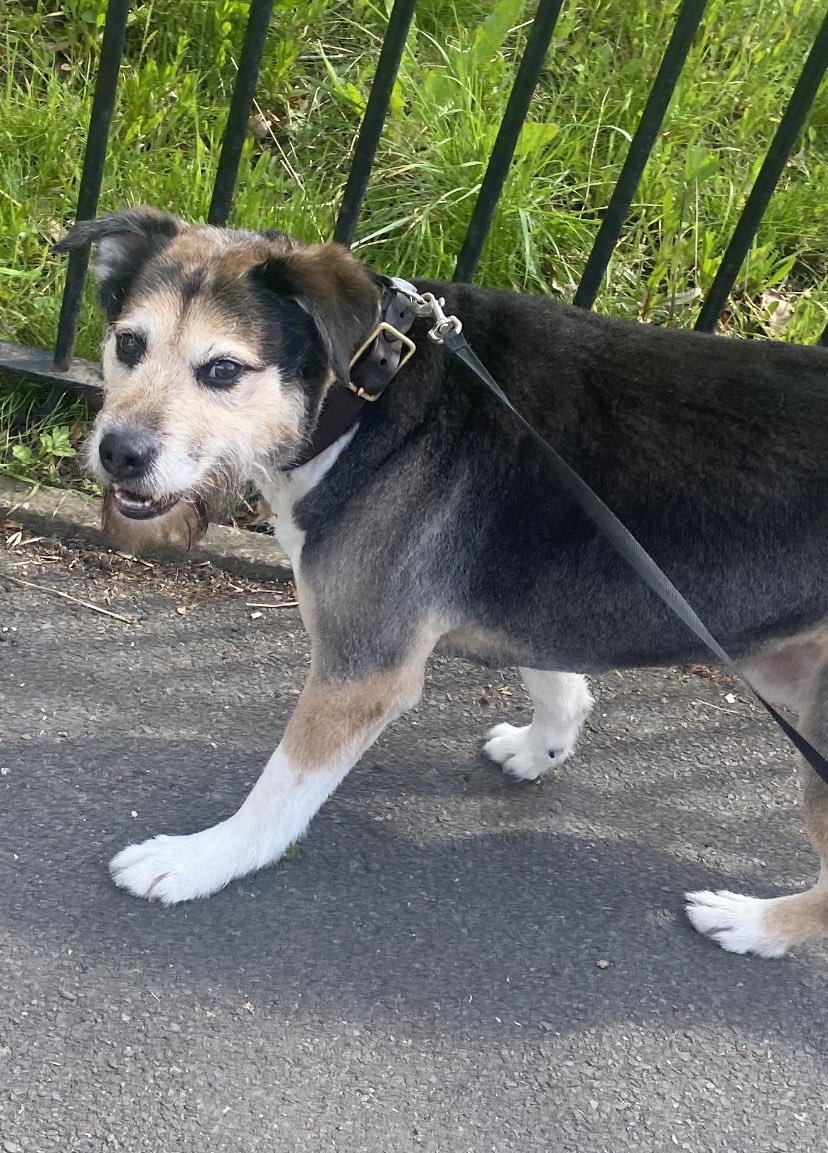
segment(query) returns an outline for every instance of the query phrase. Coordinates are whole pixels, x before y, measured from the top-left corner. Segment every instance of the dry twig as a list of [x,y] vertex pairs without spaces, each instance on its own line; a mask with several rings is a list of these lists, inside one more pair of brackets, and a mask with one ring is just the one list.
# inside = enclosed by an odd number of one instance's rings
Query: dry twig
[[299,602],[297,601],[284,601],[286,602],[272,603],[245,602],[246,607],[257,609],[276,609],[290,607],[297,607]]
[[66,600],[70,602],[114,619],[130,624],[136,623],[134,618],[126,616],[70,595],[60,590],[38,584],[34,582],[27,581],[8,573],[0,572],[0,579],[8,580],[20,586],[34,589]]

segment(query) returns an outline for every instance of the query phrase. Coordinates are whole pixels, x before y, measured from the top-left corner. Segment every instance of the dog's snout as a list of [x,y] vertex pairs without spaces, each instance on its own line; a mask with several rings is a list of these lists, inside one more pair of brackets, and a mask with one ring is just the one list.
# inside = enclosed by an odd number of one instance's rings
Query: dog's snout
[[152,435],[136,430],[123,430],[105,434],[101,440],[99,448],[99,455],[103,467],[112,479],[120,482],[139,479],[145,476],[151,467],[158,453],[158,443]]

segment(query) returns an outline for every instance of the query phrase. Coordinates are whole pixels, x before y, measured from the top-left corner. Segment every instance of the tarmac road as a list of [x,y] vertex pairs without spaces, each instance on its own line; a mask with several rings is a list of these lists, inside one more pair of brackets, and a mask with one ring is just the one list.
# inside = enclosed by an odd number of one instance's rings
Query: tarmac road
[[[296,609],[254,610],[245,605],[282,597],[219,586],[205,595],[147,568],[143,580],[112,577],[105,562],[19,564],[26,551],[7,549],[0,558],[0,1144],[3,1153],[122,1150],[160,1153],[374,1151],[615,1153],[620,1149],[713,1151],[823,1150],[827,1134],[825,948],[817,945],[777,962],[730,956],[695,934],[683,918],[681,894],[687,888],[726,887],[769,895],[795,890],[814,877],[815,863],[801,830],[791,752],[741,691],[685,670],[612,675],[594,687],[599,703],[577,757],[541,786],[512,784],[478,754],[481,736],[498,719],[527,717],[526,700],[514,673],[493,674],[456,661],[434,661],[422,705],[385,734],[320,814],[295,859],[240,882],[206,902],[166,909],[128,897],[109,883],[105,862],[127,842],[155,833],[194,831],[226,815],[240,802],[276,743],[308,662],[307,644]],[[136,619],[131,625],[3,578],[6,574],[70,593]]]

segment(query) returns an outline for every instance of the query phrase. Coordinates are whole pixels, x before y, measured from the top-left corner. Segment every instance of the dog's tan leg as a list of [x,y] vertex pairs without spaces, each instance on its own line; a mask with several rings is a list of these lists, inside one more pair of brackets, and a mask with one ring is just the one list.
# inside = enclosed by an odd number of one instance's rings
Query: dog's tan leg
[[212,828],[186,836],[160,836],[126,848],[110,863],[115,883],[136,895],[170,904],[212,894],[232,880],[274,862],[303,835],[316,812],[388,723],[418,701],[423,683],[424,659],[413,660],[401,666],[345,682],[313,674],[297,703],[282,740],[250,794],[235,814]]
[[[820,872],[816,885],[804,892],[779,898],[763,899],[735,894],[727,891],[713,892],[707,891],[688,894],[688,916],[697,930],[711,937],[727,950],[739,953],[754,953],[766,957],[782,957],[789,949],[828,932],[828,786],[808,765],[803,765],[805,818],[811,840],[820,858]],[[800,721],[802,732],[824,755],[828,748],[828,662],[814,674]]]
[[499,724],[489,731],[484,749],[485,754],[502,766],[505,773],[520,780],[533,780],[563,763],[573,752],[581,728],[592,707],[593,701],[585,677],[578,674],[550,672],[521,668],[520,673],[533,700],[534,710],[532,724],[520,728],[506,723]]

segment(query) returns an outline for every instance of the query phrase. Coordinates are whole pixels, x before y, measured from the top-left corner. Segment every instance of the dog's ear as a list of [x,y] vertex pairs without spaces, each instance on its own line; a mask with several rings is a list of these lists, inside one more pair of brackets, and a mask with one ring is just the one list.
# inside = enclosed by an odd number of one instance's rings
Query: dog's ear
[[182,221],[170,214],[148,207],[143,206],[125,210],[92,220],[77,222],[53,248],[55,252],[69,252],[80,249],[91,243],[97,245],[92,267],[99,284],[99,301],[109,320],[114,320],[120,311],[130,287],[141,268],[181,231],[186,227]]
[[254,273],[258,280],[274,293],[294,299],[312,318],[322,340],[329,362],[337,380],[348,381],[351,358],[379,319],[379,289],[367,270],[356,260],[344,246],[337,244],[320,244],[292,247],[295,243],[285,239],[287,243],[281,244]]

